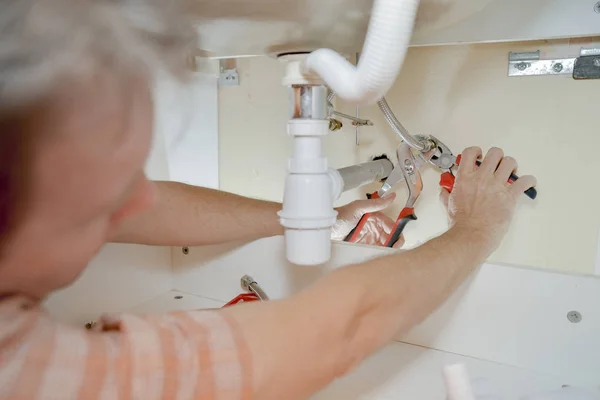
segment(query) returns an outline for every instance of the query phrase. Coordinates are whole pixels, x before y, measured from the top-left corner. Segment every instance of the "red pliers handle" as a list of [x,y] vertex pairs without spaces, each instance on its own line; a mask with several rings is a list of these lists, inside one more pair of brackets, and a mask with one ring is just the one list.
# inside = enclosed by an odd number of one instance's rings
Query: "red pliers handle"
[[414,208],[407,208],[403,208],[397,219],[395,224],[385,244],[385,247],[393,247],[397,242],[400,238],[402,234],[404,229],[409,222],[417,219],[417,218],[414,212]]
[[[388,237],[385,244],[386,247],[393,247],[401,237],[402,233],[408,222],[417,219],[414,213],[413,207],[419,196],[423,188],[423,184],[419,170],[420,165],[417,164],[411,149],[406,143],[402,143],[396,150],[398,162],[381,187],[378,192],[366,196],[370,199],[377,198],[389,192],[396,183],[403,181],[406,183],[409,194],[408,198],[403,209],[399,215],[392,231]],[[361,231],[371,215],[367,212],[359,221],[357,225],[348,235],[344,241],[354,242],[358,241]]]
[[[451,193],[453,189],[455,181],[455,177],[450,170],[450,172],[445,172],[441,174],[439,185]],[[537,197],[537,190],[532,186],[523,193],[532,199],[534,199]],[[512,173],[507,183],[513,183],[520,178]],[[456,158],[455,165],[460,165],[461,155],[459,154]],[[476,161],[478,167],[481,165],[481,161]]]
[[[403,208],[399,215],[393,228],[384,246],[392,248],[400,238],[404,229],[409,222],[418,219],[414,213],[414,208]],[[360,237],[360,234],[364,227],[370,217],[371,213],[365,213],[361,218],[355,227],[346,237],[344,241],[353,243],[358,241]],[[375,192],[367,195],[367,198],[372,199],[379,198],[378,193]]]
[[238,295],[222,307],[223,308],[232,306],[242,302],[259,301],[260,301],[260,299],[256,294],[252,293],[243,293]]

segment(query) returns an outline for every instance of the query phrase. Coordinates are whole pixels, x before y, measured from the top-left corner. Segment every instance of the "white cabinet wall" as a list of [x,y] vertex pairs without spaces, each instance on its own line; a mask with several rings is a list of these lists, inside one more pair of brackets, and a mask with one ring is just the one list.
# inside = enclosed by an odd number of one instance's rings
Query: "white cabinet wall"
[[[600,158],[594,156],[595,149],[600,147],[598,131],[598,97],[600,80],[575,81],[569,76],[552,76],[509,78],[507,74],[508,52],[541,50],[544,57],[577,55],[581,47],[589,47],[594,40],[583,40],[410,48],[398,80],[386,96],[398,118],[412,134],[433,134],[458,153],[468,146],[480,146],[485,150],[497,145],[518,160],[520,173],[537,175],[539,195],[534,202],[523,196],[512,227],[503,244],[491,258],[492,262],[592,274],[596,268],[600,227],[600,215],[597,211],[600,194],[600,187],[595,184],[600,166]],[[280,82],[284,67],[277,61],[264,57],[238,60],[241,86],[222,88],[220,92],[220,187],[224,190],[275,201],[282,201],[287,163],[292,151],[291,138],[286,135],[287,109],[287,92]],[[366,161],[371,157],[385,153],[393,157],[400,141],[388,126],[377,106],[360,109],[360,117],[371,119],[376,126],[360,128],[358,147],[355,141],[355,129],[348,121],[342,130],[329,135],[324,140],[324,151],[331,167],[338,168]],[[419,220],[406,226],[407,247],[413,247],[445,230],[447,226],[445,212],[439,202],[439,172],[429,166],[423,169],[424,189],[415,207]],[[397,217],[407,197],[406,188],[398,184],[396,202],[386,212]],[[378,187],[372,186],[343,194],[340,204],[362,197]],[[337,101],[339,111],[354,115],[355,107]]]

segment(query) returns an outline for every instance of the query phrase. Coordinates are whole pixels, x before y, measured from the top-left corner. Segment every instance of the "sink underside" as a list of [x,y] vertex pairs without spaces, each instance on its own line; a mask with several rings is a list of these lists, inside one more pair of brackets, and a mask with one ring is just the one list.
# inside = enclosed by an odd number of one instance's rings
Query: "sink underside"
[[[360,51],[368,25],[373,0],[192,0],[191,12],[199,17],[198,26],[200,48],[210,55],[222,57],[231,56],[271,54],[328,47],[349,55]],[[593,3],[588,0],[477,0],[422,0],[420,6],[411,45],[425,45],[528,40],[567,37],[600,36],[600,14],[594,12]]]
[[[360,50],[368,24],[373,0],[201,0],[203,20],[198,24],[201,48],[219,55],[234,54],[259,54],[328,47],[350,54]],[[492,0],[422,0],[417,18],[415,32],[424,32],[442,29],[463,20],[484,9]]]

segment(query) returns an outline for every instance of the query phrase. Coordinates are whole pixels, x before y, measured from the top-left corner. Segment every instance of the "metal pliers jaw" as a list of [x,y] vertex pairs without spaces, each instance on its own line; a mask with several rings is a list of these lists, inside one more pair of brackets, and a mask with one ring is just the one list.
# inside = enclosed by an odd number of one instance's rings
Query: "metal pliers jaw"
[[442,171],[440,178],[439,185],[451,193],[455,180],[455,178],[453,171],[453,167],[457,165],[457,157],[453,155],[453,154],[449,147],[435,137],[431,136],[431,139],[435,144],[434,152],[429,161],[433,165]]
[[409,222],[417,219],[413,208],[424,187],[419,169],[420,165],[416,161],[411,149],[405,142],[397,148],[398,163],[378,193],[382,197],[381,195],[386,193],[397,183],[404,180],[407,186],[409,194],[406,204],[398,216],[395,224],[385,244],[386,247],[393,247],[396,242],[400,239],[404,229]]
[[[421,177],[419,170],[425,162],[430,162],[430,159],[433,154],[435,149],[430,150],[426,153],[419,153],[417,158],[415,158],[411,149],[407,144],[403,143],[396,149],[398,162],[377,193],[378,197],[383,197],[388,194],[395,185],[403,181],[407,181],[407,186],[409,190],[409,199],[414,197],[413,205],[423,187]],[[415,196],[417,189],[418,193]]]
[[444,172],[452,172],[452,168],[456,165],[456,156],[454,156],[451,150],[442,142],[431,135],[431,139],[436,145],[430,158],[429,162]]
[[[428,160],[431,154],[424,155],[421,162],[416,160],[411,149],[406,143],[402,143],[396,150],[398,162],[386,180],[378,191],[368,196],[370,198],[380,198],[385,196],[390,193],[395,185],[400,182],[405,181],[409,192],[409,196],[405,206],[400,213],[392,230],[385,244],[386,247],[393,247],[400,237],[408,222],[417,219],[414,213],[414,206],[423,188],[423,184],[419,170],[423,160]],[[371,214],[365,214],[354,229],[350,233],[345,240],[351,242],[355,242],[360,238],[360,234],[370,215]]]

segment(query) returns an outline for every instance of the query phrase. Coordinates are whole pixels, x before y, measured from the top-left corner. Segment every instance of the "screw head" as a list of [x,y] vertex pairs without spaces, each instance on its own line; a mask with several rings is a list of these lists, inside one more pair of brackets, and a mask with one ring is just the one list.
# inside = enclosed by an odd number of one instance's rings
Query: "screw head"
[[91,321],[93,322],[89,322],[85,324],[85,328],[88,330],[89,330],[95,327],[96,323],[97,322]]
[[554,72],[558,73],[562,71],[563,69],[563,64],[561,63],[555,63],[552,68]]
[[600,58],[595,58],[593,61],[593,65],[596,67],[600,67]]
[[519,62],[521,63],[517,63],[515,66],[518,70],[523,71],[528,68],[528,64],[524,62]]
[[343,127],[343,123],[341,121],[334,119],[330,119],[329,122],[329,130],[333,131],[337,131],[339,130]]
[[189,249],[188,247],[184,247],[182,248],[182,252],[184,255],[188,255],[189,253]]
[[183,296],[179,295],[175,296],[174,295],[174,299],[178,299],[178,300],[183,298]]
[[582,315],[577,311],[571,311],[567,313],[567,319],[572,323],[577,323],[581,322],[582,318]]

